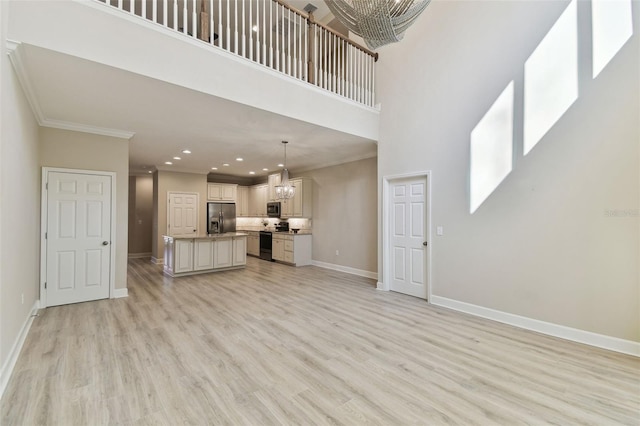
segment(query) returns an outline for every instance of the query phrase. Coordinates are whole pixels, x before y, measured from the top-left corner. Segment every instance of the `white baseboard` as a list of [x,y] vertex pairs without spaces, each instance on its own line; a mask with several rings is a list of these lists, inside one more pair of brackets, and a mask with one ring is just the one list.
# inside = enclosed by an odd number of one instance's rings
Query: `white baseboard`
[[163,263],[163,258],[158,258],[151,256],[151,263],[158,265],[162,265]]
[[377,284],[376,289],[382,291],[387,291],[383,282],[378,281]]
[[340,265],[333,264],[312,260],[312,265],[324,268],[338,271],[373,279],[377,279],[377,272],[372,272],[358,269]]
[[116,288],[118,289],[114,289],[114,297],[112,298],[123,298],[128,297],[128,289],[126,288]]
[[40,305],[39,300],[36,300],[17,337],[6,361],[0,371],[0,398],[1,398],[5,390],[25,341],[34,318],[38,311]]
[[152,257],[152,253],[150,252],[146,253],[130,253],[128,254],[128,258],[132,259],[135,258],[150,258]]
[[640,343],[632,341],[604,335],[533,319],[455,300],[438,296],[432,296],[430,302],[433,304],[477,316],[548,335],[613,351],[640,357]]

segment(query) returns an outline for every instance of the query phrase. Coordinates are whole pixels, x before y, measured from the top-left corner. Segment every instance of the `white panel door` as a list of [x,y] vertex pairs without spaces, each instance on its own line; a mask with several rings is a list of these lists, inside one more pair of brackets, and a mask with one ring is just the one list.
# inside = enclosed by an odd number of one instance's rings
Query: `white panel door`
[[167,219],[168,227],[168,234],[171,236],[189,236],[197,234],[198,206],[198,194],[186,193],[168,193],[168,215]]
[[427,299],[426,274],[426,188],[426,177],[399,180],[390,182],[390,223],[389,230],[390,252],[390,290],[422,298]]
[[111,176],[105,175],[59,172],[48,172],[46,188],[47,193],[46,218],[46,306],[52,306],[108,298],[110,290],[111,250],[111,215],[112,185]]

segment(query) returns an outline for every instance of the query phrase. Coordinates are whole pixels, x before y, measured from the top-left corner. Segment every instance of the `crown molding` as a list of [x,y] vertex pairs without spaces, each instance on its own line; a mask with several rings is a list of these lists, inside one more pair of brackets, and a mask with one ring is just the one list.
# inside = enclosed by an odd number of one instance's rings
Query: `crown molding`
[[44,118],[40,124],[41,126],[53,128],[94,134],[125,139],[130,140],[135,134],[135,132],[126,131],[117,129],[106,128],[67,121]]
[[47,118],[43,112],[39,102],[32,82],[25,66],[24,53],[21,42],[10,40],[6,40],[6,45],[9,57],[30,106],[38,123],[42,127],[47,127],[101,135],[125,139],[130,140],[136,133],[117,129],[106,128],[78,123]]

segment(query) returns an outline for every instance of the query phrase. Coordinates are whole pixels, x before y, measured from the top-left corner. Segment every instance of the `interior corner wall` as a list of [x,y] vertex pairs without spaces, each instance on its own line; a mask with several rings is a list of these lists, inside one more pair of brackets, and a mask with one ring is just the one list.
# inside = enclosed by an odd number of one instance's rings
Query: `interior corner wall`
[[129,200],[128,211],[129,221],[128,250],[129,256],[137,254],[150,254],[152,250],[152,241],[153,199],[153,177],[150,175],[146,176],[129,176]]
[[79,132],[49,128],[40,128],[40,166],[85,170],[115,172],[116,176],[116,227],[115,288],[127,288],[128,209],[129,161],[129,141],[125,139]]
[[167,232],[167,196],[168,192],[179,192],[198,193],[200,208],[198,212],[198,234],[206,234],[207,230],[206,223],[207,189],[207,174],[184,173],[159,170],[155,172],[154,179],[153,192],[154,220],[152,256],[156,259],[162,259],[164,255],[164,242],[163,237]]
[[[590,2],[578,2],[579,96],[526,156],[523,147],[523,89],[526,62],[570,2],[438,1],[432,2],[399,43],[381,48],[377,70],[377,97],[381,104],[378,180],[380,189],[385,176],[428,170],[432,172],[432,295],[572,328],[636,342],[640,341],[639,261],[640,257],[640,154],[639,150],[640,84],[639,8],[634,1],[634,33],[597,77],[591,76]],[[470,214],[470,134],[511,80],[515,82],[513,169],[477,210]],[[443,226],[444,236],[435,236],[435,226]],[[383,265],[380,261],[379,276],[383,278]]]
[[[313,195],[313,217],[312,221],[313,237],[312,257],[315,261],[377,273],[377,157],[304,172],[298,175],[311,178],[314,182]],[[337,249],[340,255],[335,255]]]
[[7,55],[5,34],[7,21],[7,2],[0,2],[0,190],[0,374],[0,379],[7,379],[9,357],[32,310],[39,298],[40,236],[40,173],[38,167],[38,125],[28,103]]

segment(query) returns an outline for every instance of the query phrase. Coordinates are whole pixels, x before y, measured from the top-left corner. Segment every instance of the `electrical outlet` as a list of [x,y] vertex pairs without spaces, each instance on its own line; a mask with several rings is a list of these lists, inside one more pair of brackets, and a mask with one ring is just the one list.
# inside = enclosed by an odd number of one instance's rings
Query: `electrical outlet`
[[441,226],[437,226],[436,230],[436,234],[439,236],[442,236],[443,234],[443,227]]
[[336,250],[335,254],[337,255],[335,256],[339,256],[339,250]]
[[24,295],[22,292],[21,297],[21,301],[23,305],[24,303]]

